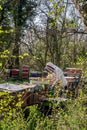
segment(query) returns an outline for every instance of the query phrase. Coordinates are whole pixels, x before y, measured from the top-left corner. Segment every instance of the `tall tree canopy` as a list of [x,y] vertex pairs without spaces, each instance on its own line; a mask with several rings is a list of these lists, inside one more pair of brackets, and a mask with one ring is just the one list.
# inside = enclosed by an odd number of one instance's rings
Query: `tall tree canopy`
[[87,0],[72,0],[74,3],[77,9],[81,15],[84,23],[86,27],[86,31],[87,29]]
[[[13,55],[15,55],[16,56],[15,61],[16,66],[18,67],[19,65],[19,55],[20,41],[22,34],[23,30],[27,27],[28,27],[29,21],[32,20],[33,15],[34,17],[35,12],[35,8],[37,4],[35,3],[38,1],[32,0],[34,1],[30,0],[3,0],[2,2],[1,0],[2,10],[0,12],[0,23],[2,26],[2,28],[9,29],[7,30],[12,29],[13,29],[13,33],[12,37],[13,37],[11,41],[10,40],[9,43],[11,46],[11,43],[14,43]],[[9,42],[7,41],[5,41],[7,39],[6,36],[10,36],[10,34],[6,33],[9,34],[5,36],[4,33],[1,38],[3,39],[4,36],[4,43],[5,42]]]

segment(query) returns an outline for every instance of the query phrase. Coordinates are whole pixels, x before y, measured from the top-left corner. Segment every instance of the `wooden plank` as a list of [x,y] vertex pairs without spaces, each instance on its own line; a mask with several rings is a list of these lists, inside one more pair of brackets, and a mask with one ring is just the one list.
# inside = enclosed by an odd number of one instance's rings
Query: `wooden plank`
[[55,101],[60,102],[68,100],[69,99],[63,98],[57,97],[59,98],[42,98],[42,101]]
[[16,84],[4,83],[2,84],[0,84],[0,91],[6,91],[11,93],[14,92],[19,92],[24,90],[33,91],[37,88],[37,89],[41,88],[37,85],[35,84],[23,85],[25,84],[18,84],[20,85]]

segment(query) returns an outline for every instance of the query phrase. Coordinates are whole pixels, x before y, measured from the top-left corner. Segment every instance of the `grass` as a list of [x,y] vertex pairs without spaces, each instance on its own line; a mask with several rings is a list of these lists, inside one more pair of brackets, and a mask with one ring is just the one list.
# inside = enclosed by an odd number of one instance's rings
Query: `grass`
[[[12,108],[9,106],[9,102],[14,99],[11,97],[8,96],[10,95],[5,96],[5,99],[4,99],[2,104],[0,100],[0,113],[3,112],[4,116],[5,117],[0,120],[0,130],[43,130],[41,129],[46,130],[86,130],[87,128],[87,110],[86,106],[87,104],[85,104],[87,100],[86,94],[83,93],[81,89],[80,92],[80,94],[78,98],[73,100],[68,100],[67,102],[57,103],[56,102],[52,103],[52,112],[50,116],[47,115],[47,116],[39,109],[38,105],[29,106],[29,107],[22,109],[21,108],[19,104],[16,108]],[[25,116],[25,109],[27,109],[27,119]],[[8,99],[9,97],[9,101]],[[20,103],[20,100],[19,101]]]
[[[30,106],[23,108],[21,108],[21,103],[22,105],[21,99],[21,95],[18,95],[18,102],[15,101],[15,98],[7,93],[3,92],[0,92],[0,130],[87,130],[87,84],[85,84],[84,89],[79,89],[79,94],[78,98],[72,99],[70,99],[64,102],[59,103],[57,102],[45,102],[41,105],[43,106],[35,105]],[[49,108],[51,108],[51,113],[49,114],[43,112],[45,112],[44,109],[45,107],[49,110]],[[10,80],[7,82],[12,82],[14,83],[19,81],[16,80]],[[24,82],[20,80],[19,82],[20,82]],[[50,107],[47,107],[45,106],[49,106]],[[42,109],[43,107],[43,111]]]

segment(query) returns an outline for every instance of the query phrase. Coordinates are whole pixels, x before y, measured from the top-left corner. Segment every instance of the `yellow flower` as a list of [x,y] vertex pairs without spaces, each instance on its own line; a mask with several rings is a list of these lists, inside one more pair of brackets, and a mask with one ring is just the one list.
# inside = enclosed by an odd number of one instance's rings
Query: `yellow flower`
[[23,55],[24,57],[28,56],[28,53],[24,53]]
[[0,67],[2,67],[2,63],[0,63]]
[[1,5],[0,6],[0,10],[2,10],[3,9]]
[[8,51],[10,50],[6,50],[2,53],[7,54],[11,53]]
[[21,59],[23,59],[23,56],[21,55],[18,57]]

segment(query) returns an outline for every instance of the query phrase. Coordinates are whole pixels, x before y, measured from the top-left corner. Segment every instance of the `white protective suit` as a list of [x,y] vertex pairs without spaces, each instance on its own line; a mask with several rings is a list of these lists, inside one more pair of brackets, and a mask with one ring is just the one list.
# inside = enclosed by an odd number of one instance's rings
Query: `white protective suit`
[[56,77],[54,79],[54,81],[53,79],[52,86],[58,85],[56,84],[60,83],[61,87],[63,87],[67,86],[67,82],[68,83],[64,76],[64,75],[61,69],[52,63],[50,62],[49,61],[46,65],[45,70],[46,70],[51,74]]

